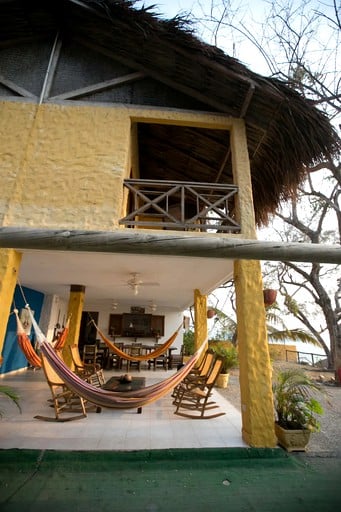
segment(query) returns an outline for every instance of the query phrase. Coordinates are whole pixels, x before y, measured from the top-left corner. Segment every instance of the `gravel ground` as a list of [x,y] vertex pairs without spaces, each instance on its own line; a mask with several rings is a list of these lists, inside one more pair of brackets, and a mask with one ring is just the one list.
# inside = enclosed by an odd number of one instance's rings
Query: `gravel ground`
[[[321,431],[312,434],[308,445],[307,452],[312,454],[333,456],[341,456],[341,387],[327,384],[333,374],[313,369],[305,368],[313,379],[319,380],[321,374],[326,383],[322,385],[324,393],[318,398],[324,408],[324,413],[320,420],[321,426]],[[229,386],[225,389],[216,388],[217,390],[239,410],[240,410],[239,370],[232,370],[229,381]],[[274,363],[274,370],[278,367],[283,367],[283,363]],[[284,363],[286,367],[294,365]]]

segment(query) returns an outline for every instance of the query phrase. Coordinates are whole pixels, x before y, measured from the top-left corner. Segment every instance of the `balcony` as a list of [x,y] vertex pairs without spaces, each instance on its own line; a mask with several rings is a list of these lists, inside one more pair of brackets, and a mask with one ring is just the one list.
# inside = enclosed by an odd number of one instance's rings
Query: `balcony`
[[158,180],[128,179],[124,181],[124,186],[129,192],[130,213],[118,222],[129,228],[146,228],[219,233],[240,233],[240,226],[234,218],[236,195],[238,191],[238,187],[234,185]]

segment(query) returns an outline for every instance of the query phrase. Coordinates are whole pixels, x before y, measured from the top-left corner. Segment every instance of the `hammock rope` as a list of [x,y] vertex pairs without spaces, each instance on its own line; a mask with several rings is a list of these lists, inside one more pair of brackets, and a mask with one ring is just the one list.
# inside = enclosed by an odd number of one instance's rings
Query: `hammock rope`
[[134,361],[144,361],[152,359],[158,357],[162,354],[171,346],[178,334],[182,326],[182,323],[166,342],[153,351],[146,354],[135,355],[131,355],[125,352],[118,347],[106,337],[93,320],[92,321],[97,331],[101,338],[108,347],[116,354],[120,357],[127,360]]
[[83,398],[96,405],[107,408],[122,409],[135,408],[150,404],[168,393],[173,388],[182,381],[195,365],[205,346],[204,343],[183,367],[170,377],[156,384],[135,391],[123,393],[101,389],[93,386],[80,378],[72,372],[58,356],[53,349],[48,343],[44,342],[41,346],[41,350],[48,360],[50,364],[69,389]]

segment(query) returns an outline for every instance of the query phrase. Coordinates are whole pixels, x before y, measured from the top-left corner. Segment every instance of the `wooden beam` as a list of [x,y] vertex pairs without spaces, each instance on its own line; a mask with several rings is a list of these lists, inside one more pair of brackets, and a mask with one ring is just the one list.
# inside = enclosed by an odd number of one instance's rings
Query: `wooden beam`
[[59,251],[73,251],[119,253],[165,255],[195,257],[264,260],[282,261],[313,262],[336,264],[341,264],[341,246],[333,245],[298,243],[267,242],[255,240],[246,240],[213,235],[209,234],[197,236],[193,235],[173,233],[164,234],[142,233],[138,230],[124,229],[102,232],[103,231],[58,230],[36,229],[16,227],[1,227],[0,232],[0,248],[26,249]]
[[128,84],[135,81],[140,80],[146,77],[145,73],[139,72],[135,72],[123,76],[105,81],[81,88],[61,94],[48,98],[51,100],[60,100],[73,99],[88,95],[93,93],[97,93],[115,87]]
[[47,69],[42,89],[39,101],[39,105],[40,104],[49,97],[50,92],[52,87],[61,51],[62,45],[62,40],[58,32],[55,39],[51,52],[50,58]]
[[18,94],[21,96],[30,98],[37,99],[37,96],[31,93],[22,87],[13,82],[13,81],[6,78],[2,75],[0,75],[0,83],[9,89]]

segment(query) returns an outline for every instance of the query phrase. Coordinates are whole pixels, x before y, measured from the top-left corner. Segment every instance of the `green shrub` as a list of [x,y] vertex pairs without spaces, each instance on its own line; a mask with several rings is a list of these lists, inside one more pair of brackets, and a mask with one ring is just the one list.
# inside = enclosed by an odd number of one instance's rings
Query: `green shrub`
[[184,335],[183,336],[183,355],[187,356],[192,355],[194,354],[195,350],[195,336],[194,331],[190,330],[185,331]]
[[220,373],[229,373],[229,370],[238,366],[238,352],[236,348],[230,343],[222,342],[210,342],[208,350],[215,354],[223,360],[222,368]]

